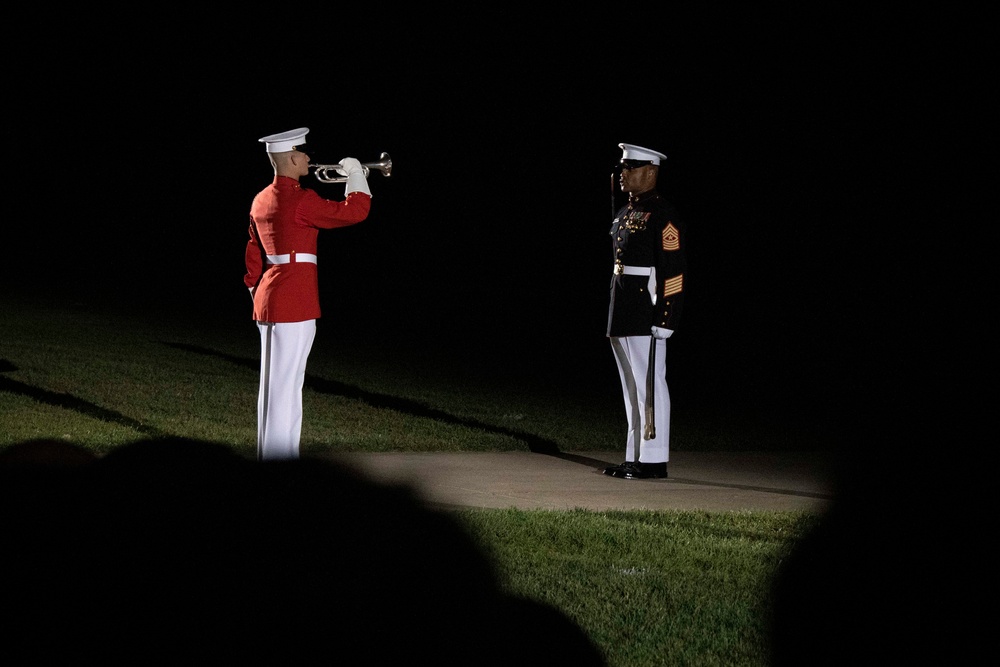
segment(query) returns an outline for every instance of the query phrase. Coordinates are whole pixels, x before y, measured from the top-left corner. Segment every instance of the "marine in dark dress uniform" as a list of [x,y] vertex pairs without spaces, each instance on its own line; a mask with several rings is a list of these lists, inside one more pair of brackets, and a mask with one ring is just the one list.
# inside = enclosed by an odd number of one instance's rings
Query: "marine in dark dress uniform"
[[684,226],[672,204],[665,200],[656,190],[660,161],[667,158],[662,153],[630,144],[618,144],[622,151],[620,183],[622,191],[628,194],[628,202],[616,212],[611,228],[613,264],[607,332],[620,374],[627,420],[625,462],[605,469],[605,474],[624,479],[667,478],[670,430],[670,399],[666,378],[667,341],[677,328],[681,313],[686,263],[684,252]]

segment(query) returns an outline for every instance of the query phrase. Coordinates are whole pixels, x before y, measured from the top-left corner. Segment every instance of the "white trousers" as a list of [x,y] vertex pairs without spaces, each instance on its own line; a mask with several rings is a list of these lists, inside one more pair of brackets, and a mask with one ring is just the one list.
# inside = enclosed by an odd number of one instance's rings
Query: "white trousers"
[[670,410],[671,405],[666,379],[666,340],[655,338],[654,379],[653,394],[655,437],[648,440],[644,439],[646,428],[647,373],[649,368],[650,336],[610,337],[611,344],[620,374],[627,419],[626,461],[639,461],[645,463],[669,462]]
[[261,338],[261,359],[258,404],[258,429],[257,460],[298,459],[302,419],[302,395],[307,359],[315,337],[316,323],[315,319],[298,322],[286,323],[257,322]]

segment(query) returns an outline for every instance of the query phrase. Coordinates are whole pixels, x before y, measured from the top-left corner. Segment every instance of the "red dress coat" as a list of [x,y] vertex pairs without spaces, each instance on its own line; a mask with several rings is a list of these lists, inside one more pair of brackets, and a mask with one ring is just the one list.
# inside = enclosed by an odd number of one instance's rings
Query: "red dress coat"
[[[349,226],[365,220],[370,210],[370,196],[363,192],[350,192],[343,201],[324,199],[313,190],[302,188],[297,179],[277,175],[269,186],[256,195],[251,205],[249,235],[245,253],[246,273],[243,281],[248,288],[255,287],[253,319],[260,322],[296,322],[320,318],[317,263],[295,261],[295,255],[301,253],[316,254],[318,230]],[[291,262],[280,264],[267,264],[266,255],[290,255]]]

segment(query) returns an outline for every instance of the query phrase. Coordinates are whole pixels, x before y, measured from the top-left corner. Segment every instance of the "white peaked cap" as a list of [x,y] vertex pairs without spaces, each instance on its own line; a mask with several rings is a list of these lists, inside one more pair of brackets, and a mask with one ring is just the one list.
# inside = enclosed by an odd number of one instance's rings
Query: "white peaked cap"
[[266,143],[266,151],[269,153],[277,153],[293,151],[298,147],[306,143],[305,136],[310,130],[306,127],[296,129],[260,138],[258,141]]
[[623,151],[622,160],[633,160],[648,161],[655,165],[659,165],[661,160],[667,159],[667,156],[659,152],[632,144],[620,143],[619,146]]

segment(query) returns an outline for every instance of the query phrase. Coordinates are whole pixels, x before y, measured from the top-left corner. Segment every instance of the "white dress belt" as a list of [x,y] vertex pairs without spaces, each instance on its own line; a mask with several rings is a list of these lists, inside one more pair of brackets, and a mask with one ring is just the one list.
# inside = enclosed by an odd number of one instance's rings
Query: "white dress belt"
[[651,303],[655,306],[657,301],[656,282],[656,274],[655,267],[632,266],[616,263],[614,267],[614,275],[628,275],[649,276],[647,287],[649,292]]
[[615,264],[614,274],[618,275],[636,275],[649,276],[651,273],[652,267],[631,266],[627,265]]
[[291,254],[266,255],[267,264],[307,263],[317,264],[317,255],[308,253],[289,253]]

